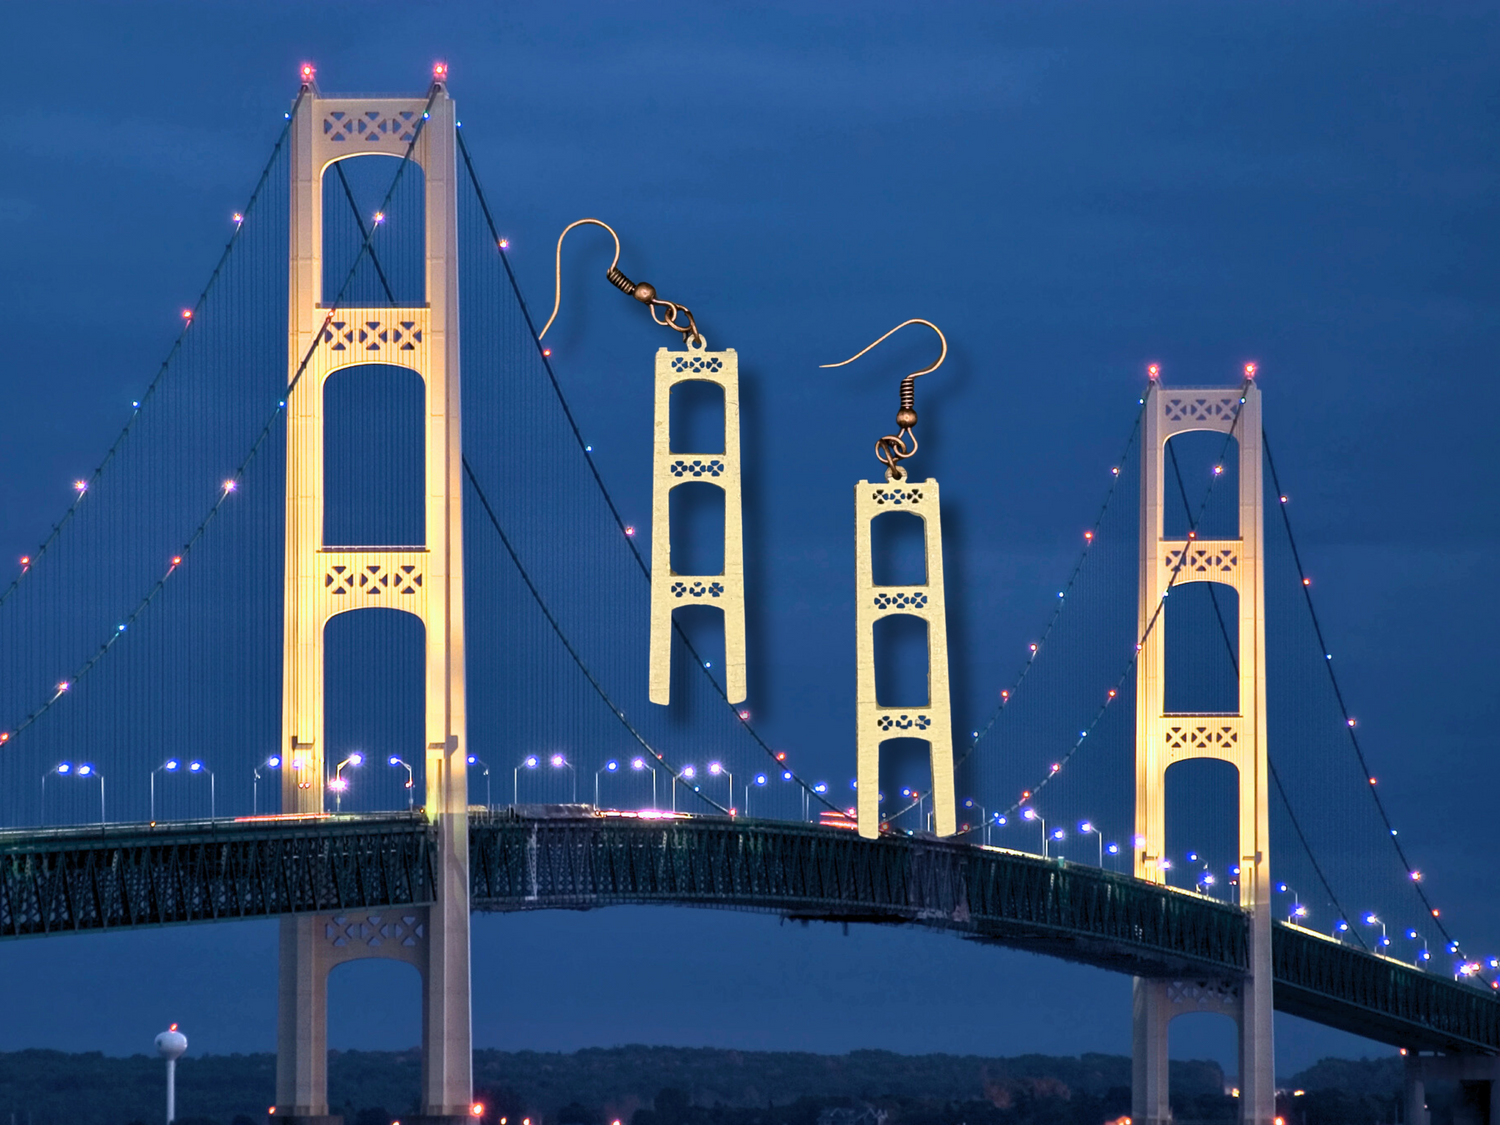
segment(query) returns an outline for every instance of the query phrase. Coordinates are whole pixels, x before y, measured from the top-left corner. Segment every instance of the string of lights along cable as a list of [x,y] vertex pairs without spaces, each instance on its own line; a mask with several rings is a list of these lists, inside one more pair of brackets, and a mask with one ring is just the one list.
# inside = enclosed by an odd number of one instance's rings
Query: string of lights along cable
[[[266,120],[267,159],[247,194],[224,204],[223,248],[204,247],[205,282],[196,296],[161,299],[161,362],[120,405],[112,442],[57,484],[56,511],[15,532],[13,572],[0,583],[0,812],[5,828],[278,816],[286,752],[280,744],[287,402],[313,354],[287,367],[289,135],[308,98]],[[853,829],[853,750],[800,739],[793,717],[756,722],[753,703],[729,704],[721,639],[674,622],[671,707],[648,703],[646,657],[650,611],[649,517],[623,498],[645,494],[649,458],[599,457],[616,432],[597,432],[585,396],[590,363],[553,340],[542,347],[510,256],[551,253],[549,238],[504,230],[505,203],[481,187],[493,138],[458,128],[456,184],[463,402],[463,522],[470,804],[488,809],[562,805],[645,819],[692,816]],[[1228,585],[1177,579],[1189,556],[1182,551],[1142,630],[1138,615],[1143,419],[1163,373],[1121,376],[1121,446],[1099,452],[1099,498],[1080,500],[1077,538],[1059,548],[1058,584],[1037,590],[1034,634],[981,639],[1015,661],[1014,675],[972,697],[956,696],[959,843],[1131,875],[1137,657],[1151,638],[1166,638],[1168,711],[1232,714],[1239,667],[1236,593]],[[1440,899],[1456,872],[1410,849],[1369,761],[1383,734],[1359,725],[1355,705],[1370,686],[1343,682],[1295,526],[1295,500],[1264,439],[1266,668],[1274,906],[1280,921],[1433,973],[1500,989],[1500,960],[1462,943]],[[327,425],[323,539],[331,548],[424,547],[423,382],[401,361],[412,332],[387,313],[426,301],[426,173],[412,158],[424,112],[403,155],[360,153],[332,164],[322,177],[324,325],[315,342],[361,348],[362,363],[337,369],[321,386]],[[413,616],[380,606],[334,616],[326,627],[327,813],[343,817],[416,809],[425,791],[423,628]],[[1223,761],[1188,760],[1167,771],[1165,877],[1171,888],[1238,905],[1237,778]],[[1211,544],[1238,537],[1238,414],[1227,431],[1176,433],[1166,445],[1165,537]],[[879,786],[882,830],[893,837],[929,835],[936,814],[920,754],[895,755]],[[1265,381],[1252,363],[1222,382],[1227,396]],[[1268,417],[1296,409],[1265,387]],[[829,689],[852,682],[852,669],[833,669]],[[748,556],[774,548],[748,538]]]

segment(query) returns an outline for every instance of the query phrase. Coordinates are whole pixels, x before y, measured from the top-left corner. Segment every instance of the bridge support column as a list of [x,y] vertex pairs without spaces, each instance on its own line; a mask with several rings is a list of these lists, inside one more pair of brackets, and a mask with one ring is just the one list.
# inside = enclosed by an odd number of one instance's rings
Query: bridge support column
[[1425,1055],[1409,1052],[1405,1059],[1405,1079],[1404,1104],[1406,1125],[1429,1125],[1430,1115],[1426,1106],[1427,1085],[1435,1081],[1457,1082],[1462,1097],[1454,1110],[1454,1125],[1489,1125],[1496,1121],[1497,1097],[1496,1085],[1500,1082],[1500,1058],[1486,1055]]
[[1413,1064],[1421,1062],[1418,1058],[1409,1055],[1406,1060],[1404,1090],[1403,1119],[1406,1125],[1429,1125],[1429,1116],[1426,1105],[1426,1086],[1422,1070]]
[[327,1099],[327,970],[314,937],[318,919],[308,916],[284,918],[280,921],[276,1117],[289,1119],[293,1125],[339,1125],[342,1117],[330,1117]]
[[1169,1071],[1168,1032],[1171,1014],[1168,993],[1171,981],[1135,977],[1133,984],[1132,1099],[1132,1125],[1169,1125],[1172,1116],[1169,1101]]
[[[453,1068],[458,1064],[467,1090],[469,1038],[467,928],[463,932],[462,956],[456,958],[445,939],[441,908],[422,906],[286,918],[281,921],[276,1120],[290,1119],[295,1125],[339,1125],[343,1118],[329,1113],[327,1077],[327,1000],[329,975],[335,967],[353,960],[383,958],[410,964],[421,974],[423,1016],[422,1041],[424,1113],[415,1121],[453,1125],[467,1118],[467,1104],[454,1106],[441,1100],[453,1084]],[[456,960],[462,963],[463,976],[457,1004],[445,965]],[[467,896],[463,904],[467,921]]]

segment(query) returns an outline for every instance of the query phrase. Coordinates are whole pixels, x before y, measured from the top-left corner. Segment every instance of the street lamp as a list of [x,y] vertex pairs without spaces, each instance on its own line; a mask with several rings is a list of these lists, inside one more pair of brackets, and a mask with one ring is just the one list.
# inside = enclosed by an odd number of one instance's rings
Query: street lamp
[[467,764],[479,766],[485,779],[486,791],[486,811],[492,811],[490,771],[486,763],[470,753],[467,757]]
[[405,786],[407,791],[409,812],[414,808],[414,776],[412,767],[398,756],[393,755],[388,758],[388,765],[394,768],[405,768],[407,775]]
[[169,758],[160,766],[153,770],[150,776],[150,819],[153,824],[156,820],[154,797],[155,783],[155,777],[157,773],[162,772],[174,773],[180,768],[180,761],[174,758]]
[[[908,788],[903,788],[900,795],[916,802],[919,815],[919,830],[925,829],[926,825],[925,810],[925,803],[926,797],[919,790]],[[910,806],[898,813],[897,817],[909,810]]]
[[1089,820],[1081,821],[1078,828],[1080,834],[1084,835],[1091,834],[1095,835],[1098,846],[1098,865],[1102,870],[1103,864],[1104,844],[1102,840],[1102,835],[1096,826],[1094,826]]
[[696,778],[696,770],[693,765],[689,764],[684,766],[680,772],[673,775],[671,792],[673,813],[677,812],[676,791],[676,785],[679,779],[691,782]]
[[[768,782],[767,774],[762,773],[757,773],[752,780],[755,787],[764,787]],[[747,817],[750,815],[750,795],[751,785],[747,783],[744,788],[745,792],[744,812]]]
[[731,814],[733,814],[733,796],[734,782],[732,773],[718,761],[709,762],[709,773],[713,776],[725,776],[728,781],[728,797],[726,804],[730,809]]
[[649,770],[652,782],[652,810],[657,809],[657,775],[654,766],[649,765],[644,757],[638,756],[631,760],[631,769],[638,773],[642,771]]
[[1420,952],[1417,956],[1417,963],[1420,968],[1432,959],[1425,936],[1420,935],[1416,929],[1409,929],[1407,933],[1407,939],[1415,941],[1420,941],[1422,947]]
[[258,815],[258,784],[262,777],[261,770],[275,771],[281,767],[281,760],[279,756],[273,755],[253,768],[252,815]]
[[[826,782],[817,782],[812,787],[811,792],[818,795],[823,796],[827,794],[829,787]],[[809,809],[805,813],[805,819],[812,821],[813,817],[809,808],[810,800],[807,789],[804,787],[804,795],[805,809]]]
[[1039,822],[1041,829],[1041,853],[1043,858],[1048,858],[1048,838],[1045,818],[1033,808],[1028,807],[1022,810],[1022,815],[1024,820]]
[[980,814],[980,818],[983,825],[982,841],[985,845],[989,845],[990,841],[990,831],[989,814],[985,807],[977,803],[972,798],[965,800],[964,807],[970,809],[978,808]]
[[1372,927],[1378,925],[1381,929],[1382,935],[1378,943],[1381,950],[1389,947],[1391,943],[1387,933],[1385,922],[1372,912],[1367,912],[1363,919],[1364,924]]
[[1289,924],[1297,917],[1306,916],[1306,911],[1301,909],[1300,897],[1297,891],[1284,882],[1276,884],[1276,892],[1284,894],[1290,894],[1292,899],[1292,905],[1287,908]]
[[342,793],[348,789],[348,781],[342,775],[342,770],[347,766],[355,768],[362,766],[364,759],[363,754],[357,751],[351,753],[336,766],[335,775],[328,787],[335,792],[336,802],[336,813],[341,812]]
[[41,776],[41,823],[45,825],[45,790],[47,779],[51,775],[68,776],[72,770],[72,763],[62,762]]
[[571,803],[577,804],[576,790],[577,772],[562,753],[554,753],[549,760],[551,766],[555,769],[568,769],[572,775]]
[[1118,863],[1116,858],[1120,852],[1120,846],[1116,843],[1112,842],[1104,846],[1106,853],[1112,857],[1111,870],[1118,872]]
[[605,763],[603,767],[595,771],[595,798],[594,807],[597,809],[601,808],[600,795],[600,778],[601,774],[607,772],[613,774],[619,771],[619,765],[618,761],[611,759]]
[[534,770],[538,767],[539,761],[538,756],[534,755],[527,755],[513,771],[513,805],[518,805],[518,778],[520,769]]
[[209,769],[199,760],[192,760],[188,766],[188,772],[197,775],[201,774],[208,776],[210,783],[210,820],[215,819],[216,807],[215,794],[216,784],[213,771]]
[[90,763],[84,763],[79,765],[75,771],[75,776],[83,778],[94,777],[99,781],[100,793],[100,824],[105,824],[105,798],[104,777]]

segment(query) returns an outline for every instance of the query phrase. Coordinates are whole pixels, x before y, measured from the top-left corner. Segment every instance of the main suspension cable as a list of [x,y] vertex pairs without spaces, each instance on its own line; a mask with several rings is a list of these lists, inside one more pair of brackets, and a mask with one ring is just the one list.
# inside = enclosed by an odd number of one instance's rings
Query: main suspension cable
[[[1287,791],[1277,771],[1268,744],[1267,751],[1267,763],[1271,777],[1299,841],[1325,893],[1341,919],[1347,916],[1313,851],[1293,808]],[[1207,586],[1221,636],[1236,676],[1239,672],[1239,664],[1235,647],[1231,640],[1214,585],[1211,581]],[[1180,464],[1172,446],[1169,441],[1166,448],[1185,511],[1191,509]],[[1358,931],[1351,928],[1351,932],[1362,948],[1369,950]]]
[[[539,358],[576,443],[586,462],[595,483],[641,572],[649,581],[650,569],[635,543],[582,435],[573,412],[554,372],[547,352],[538,341],[536,345]],[[789,767],[784,757],[771,748],[751,724],[747,713],[729,701],[725,687],[712,674],[681,626],[673,619],[673,630],[726,707],[733,711],[738,722],[780,770],[804,790],[806,795],[840,816],[848,815]],[[536,329],[518,282],[503,249],[501,238],[460,129],[457,133],[458,147],[490,234],[523,317],[536,342]]]
[[[95,667],[152,603],[207,531],[271,434],[312,359],[329,324],[335,316],[363,258],[369,253],[376,228],[371,226],[333,301],[328,305],[325,320],[315,333],[284,393],[237,467],[219,490],[217,498],[162,574],[137,603],[125,620],[110,633],[95,652],[66,679],[60,681],[52,695],[11,730],[0,732],[0,744],[7,743],[42,717],[74,686]],[[381,213],[386,211],[408,166],[440,87],[435,84],[381,206]],[[304,95],[300,94],[293,108],[301,106]],[[289,129],[295,113],[289,116]]]
[[1122,470],[1139,436],[1145,401],[1143,398],[1125,446],[1111,471],[1111,481],[1092,526],[1085,534],[1085,541],[1065,586],[1055,603],[1053,611],[1037,642],[1030,647],[1027,655],[1009,688],[1000,690],[1000,699],[984,726],[974,733],[970,744],[955,764],[955,771],[963,765],[994,726],[1001,714],[1014,699],[1046,644],[1066,605],[1071,604],[1066,595],[1072,591],[1095,544],[1101,527],[1122,475]]
[[132,404],[132,413],[94,470],[75,491],[74,498],[44,540],[28,558],[21,570],[0,594],[0,607],[6,603],[44,555],[52,548],[131,434],[147,405],[154,397],[226,265],[270,177],[271,172],[290,132],[291,126],[306,93],[305,87],[299,93],[242,212],[237,212],[235,227],[206,283],[194,303],[183,318],[183,324],[157,372],[141,397]]
[[[1331,657],[1312,598],[1309,579],[1304,568],[1289,517],[1286,495],[1282,490],[1268,438],[1262,430],[1262,441],[1294,562],[1302,587],[1305,602],[1318,644],[1325,658],[1324,663],[1352,747],[1365,779],[1373,778],[1332,663]],[[1454,940],[1441,919],[1440,911],[1433,906],[1420,882],[1419,874],[1408,859],[1383,801],[1371,779],[1365,787],[1371,795],[1378,813],[1387,830],[1388,839],[1408,876],[1409,882],[1445,941],[1453,944]]]

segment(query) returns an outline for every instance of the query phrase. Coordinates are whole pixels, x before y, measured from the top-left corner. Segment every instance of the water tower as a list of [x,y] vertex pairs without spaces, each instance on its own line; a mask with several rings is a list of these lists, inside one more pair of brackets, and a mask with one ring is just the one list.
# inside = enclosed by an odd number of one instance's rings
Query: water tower
[[175,1063],[187,1050],[188,1042],[186,1036],[179,1031],[177,1023],[172,1023],[168,1030],[159,1034],[154,1040],[158,1053],[166,1060],[167,1080],[166,1123],[171,1125],[175,1118]]

